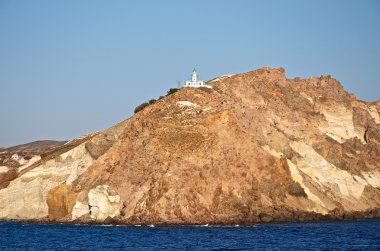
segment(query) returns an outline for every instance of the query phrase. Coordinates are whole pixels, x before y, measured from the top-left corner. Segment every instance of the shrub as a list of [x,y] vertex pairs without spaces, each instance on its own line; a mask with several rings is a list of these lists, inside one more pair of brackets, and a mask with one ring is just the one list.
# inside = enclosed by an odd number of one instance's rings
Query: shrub
[[134,109],[134,113],[137,113],[145,108],[145,107],[149,106],[149,104],[145,102],[141,104]]
[[149,100],[149,105],[153,104],[158,100],[154,99],[150,99],[152,100]]
[[[146,107],[158,101],[156,99],[152,99],[147,102],[145,102],[141,104],[134,109],[134,113],[137,113],[142,110]],[[170,95],[178,91],[180,89],[176,88],[170,88],[167,92],[166,96]],[[160,100],[165,97],[163,96],[161,96],[157,99]]]
[[167,91],[167,95],[166,96],[170,95],[178,91],[180,89],[176,88],[171,88]]

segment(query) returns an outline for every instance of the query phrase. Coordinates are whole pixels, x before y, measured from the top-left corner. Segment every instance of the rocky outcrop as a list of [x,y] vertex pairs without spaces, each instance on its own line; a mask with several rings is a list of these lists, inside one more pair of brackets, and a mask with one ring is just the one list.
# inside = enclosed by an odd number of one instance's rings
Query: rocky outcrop
[[88,196],[90,212],[89,213],[91,218],[97,221],[103,222],[107,217],[115,218],[119,216],[122,203],[120,196],[111,190],[109,188],[107,185],[101,185],[89,191]]
[[79,218],[84,216],[88,216],[97,222],[103,222],[106,218],[115,219],[120,216],[120,211],[122,208],[122,202],[120,196],[117,194],[106,185],[100,185],[90,190],[87,196],[86,202],[76,201],[72,211],[72,219],[75,220]]
[[[37,166],[10,182],[6,189],[0,189],[0,219],[38,219],[48,216],[49,208],[47,202],[49,190],[63,184],[69,185],[92,164],[93,160],[85,148],[84,144],[82,144],[62,154]],[[57,208],[52,210],[53,214],[53,218],[56,216]]]
[[0,166],[0,189],[6,188],[9,185],[10,181],[11,181],[17,177],[17,172],[18,172],[17,168],[4,166]]
[[[101,222],[116,221],[120,224],[242,224],[273,221],[296,220],[348,219],[380,216],[380,132],[379,103],[368,104],[347,93],[337,81],[329,76],[315,77],[304,79],[286,79],[283,69],[264,68],[247,73],[216,78],[211,82],[213,89],[184,88],[146,107],[127,120],[105,131],[83,141],[79,145],[47,162],[34,167],[9,183],[8,187],[0,190],[0,216],[7,219],[48,217],[53,220],[83,222]],[[12,201],[16,206],[2,206]],[[82,171],[74,171],[83,163]],[[31,215],[25,214],[26,210],[31,210]]]
[[71,214],[75,203],[77,198],[77,194],[72,192],[71,185],[67,185],[63,184],[49,190],[48,193],[47,199],[48,211],[49,218],[53,220],[60,219],[61,219]]

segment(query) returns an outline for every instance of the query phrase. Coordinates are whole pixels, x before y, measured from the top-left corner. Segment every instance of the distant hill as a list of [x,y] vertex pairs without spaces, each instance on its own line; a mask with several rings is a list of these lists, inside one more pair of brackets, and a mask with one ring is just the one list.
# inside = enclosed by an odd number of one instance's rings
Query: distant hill
[[42,140],[40,141],[36,141],[20,145],[14,146],[7,148],[0,148],[1,151],[16,152],[24,152],[33,153],[37,154],[52,150],[61,146],[67,142],[68,141],[62,141],[46,140]]

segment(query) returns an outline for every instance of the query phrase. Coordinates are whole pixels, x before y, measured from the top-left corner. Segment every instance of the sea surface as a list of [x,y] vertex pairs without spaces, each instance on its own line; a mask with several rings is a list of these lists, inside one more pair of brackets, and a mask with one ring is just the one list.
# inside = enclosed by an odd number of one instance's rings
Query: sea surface
[[330,222],[320,222],[273,224],[261,224],[249,227],[240,227],[236,226],[226,227],[195,226],[187,227],[141,227],[107,226],[65,225],[56,224],[52,225],[29,224],[14,222],[0,222],[0,250],[380,250],[380,220]]

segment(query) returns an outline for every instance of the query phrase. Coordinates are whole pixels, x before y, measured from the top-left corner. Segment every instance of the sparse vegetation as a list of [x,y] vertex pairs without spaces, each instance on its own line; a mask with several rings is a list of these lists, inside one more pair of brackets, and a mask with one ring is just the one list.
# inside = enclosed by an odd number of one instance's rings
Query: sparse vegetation
[[[145,102],[141,104],[134,109],[134,113],[137,113],[142,110],[148,106],[153,104],[158,101],[159,99],[160,100],[164,98],[165,96],[160,96],[158,99],[158,100],[154,99],[152,99],[147,102]],[[167,92],[166,97],[167,95],[168,96],[178,91],[180,89],[176,88],[170,88]]]
[[134,109],[134,113],[137,113],[142,110],[146,107],[149,106],[149,105],[150,104],[145,102],[141,104]]
[[178,91],[180,89],[176,88],[171,88],[167,91],[167,95],[165,96],[168,96]]

